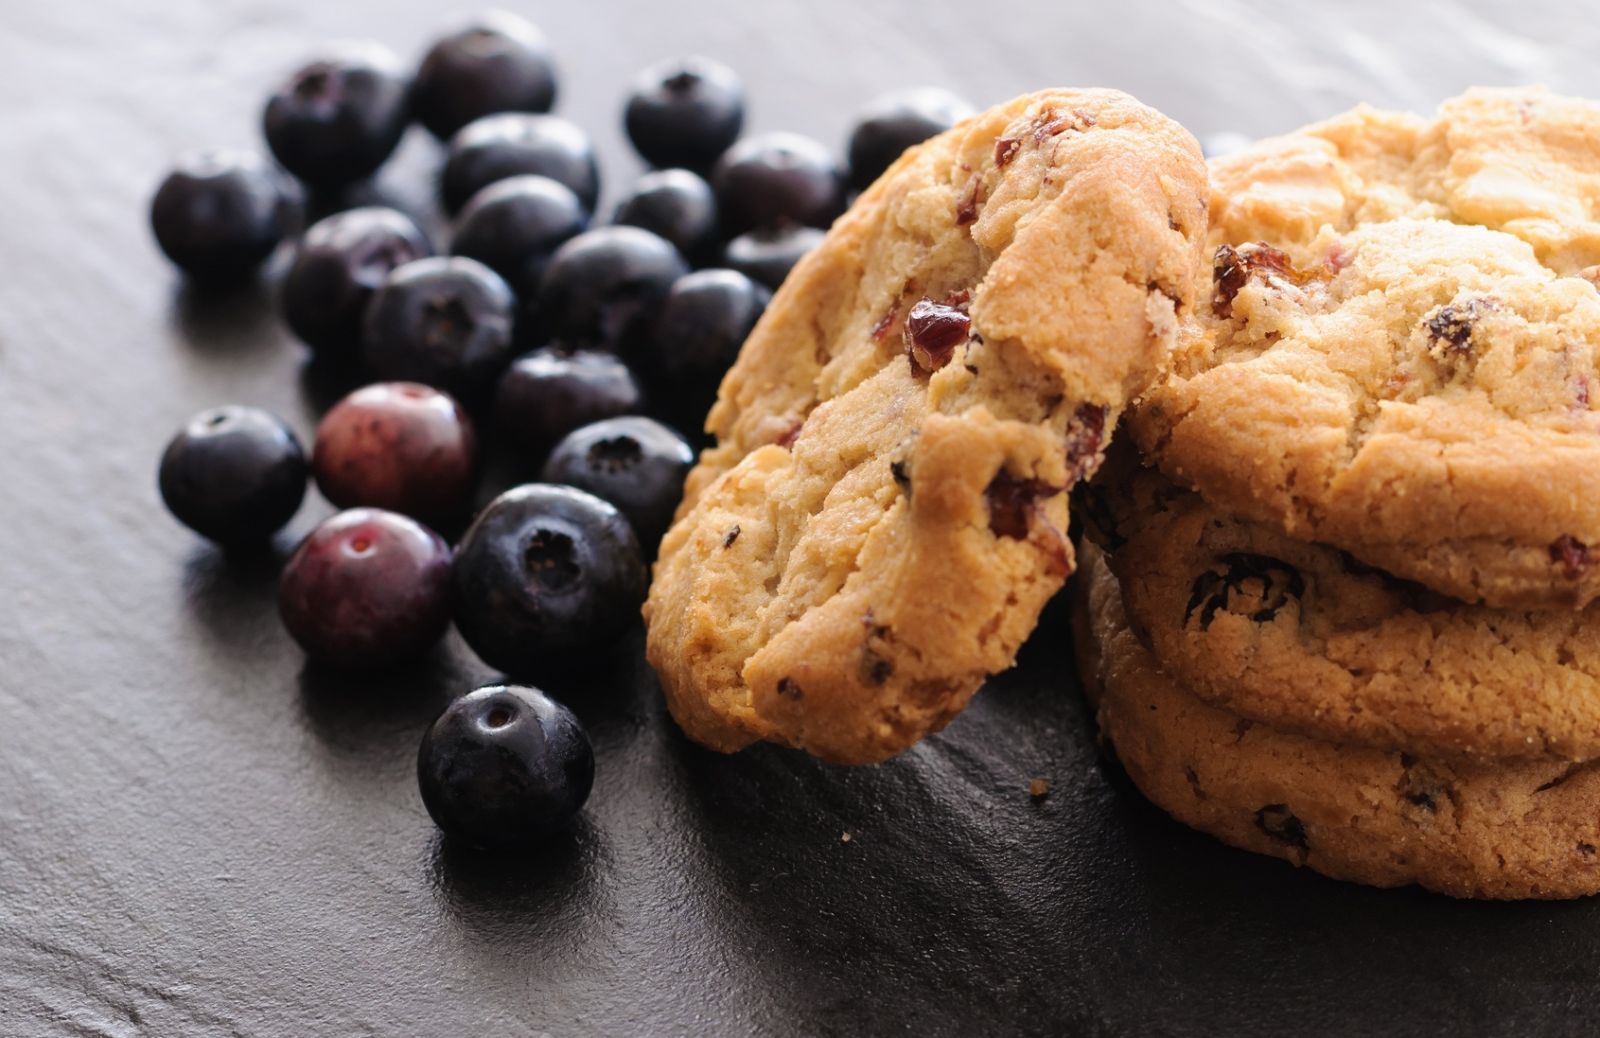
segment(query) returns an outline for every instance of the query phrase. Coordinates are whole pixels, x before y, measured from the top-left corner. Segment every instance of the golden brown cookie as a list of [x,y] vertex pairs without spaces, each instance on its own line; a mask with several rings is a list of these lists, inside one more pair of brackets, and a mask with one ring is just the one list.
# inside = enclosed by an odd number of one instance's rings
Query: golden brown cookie
[[1282,731],[1205,704],[1162,670],[1128,625],[1116,580],[1096,547],[1085,545],[1077,589],[1081,606],[1075,617],[1079,668],[1098,713],[1099,723],[1132,780],[1152,801],[1179,820],[1238,847],[1284,859],[1336,878],[1384,887],[1417,884],[1452,896],[1488,898],[1569,898],[1600,892],[1600,763],[1526,762],[1462,762],[1340,745]]
[[647,607],[648,651],[675,717],[694,740],[729,752],[762,738],[847,763],[884,760],[952,719],[989,673],[1008,667],[1043,605],[1072,569],[1064,490],[1094,470],[1122,407],[1154,378],[1170,350],[1180,313],[1191,308],[1204,224],[1204,171],[1193,137],[1162,115],[1112,91],[1046,91],[1002,105],[911,151],[865,193],[781,288],[724,382],[707,425],[718,441],[691,475],[678,521],[663,542]]
[[1297,539],[1329,542],[1373,565],[1462,599],[1508,608],[1580,608],[1600,594],[1600,389],[1596,379],[1600,342],[1600,105],[1532,90],[1477,90],[1445,103],[1432,121],[1364,108],[1212,164],[1211,236],[1214,258],[1197,321],[1187,323],[1171,374],[1131,416],[1130,427],[1141,447],[1172,477],[1232,513],[1274,524]]
[[1581,760],[1600,756],[1600,603],[1581,611],[1518,612],[1464,604],[1360,563],[1339,549],[1294,540],[1267,524],[1232,517],[1155,473],[1119,458],[1101,471],[1092,492],[1106,502],[1113,531],[1110,564],[1120,581],[1128,620],[1165,670],[1201,700],[1252,720],[1313,737],[1422,754]]

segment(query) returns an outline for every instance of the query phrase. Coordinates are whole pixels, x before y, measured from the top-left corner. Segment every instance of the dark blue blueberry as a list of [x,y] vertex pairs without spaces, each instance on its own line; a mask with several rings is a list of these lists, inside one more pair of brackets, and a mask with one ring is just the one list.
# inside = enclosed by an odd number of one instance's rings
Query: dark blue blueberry
[[300,507],[306,489],[308,468],[300,442],[284,422],[266,411],[242,406],[226,406],[202,412],[190,419],[168,445],[160,462],[159,487],[164,502],[175,517],[203,536],[224,544],[243,544],[265,540],[289,521]]
[[196,281],[225,282],[253,274],[285,238],[296,229],[300,214],[299,195],[275,168],[253,153],[217,149],[197,153],[184,157],[158,188],[151,205],[151,225],[159,246],[171,261]]
[[362,320],[372,297],[395,268],[432,254],[428,240],[409,217],[391,208],[365,207],[336,214],[319,221],[308,230],[285,277],[280,294],[281,311],[290,329],[322,356],[354,357],[359,351]]
[[712,177],[724,234],[735,235],[754,228],[769,228],[788,223],[825,227],[844,209],[844,176],[829,150],[818,142],[793,133],[779,132],[746,138],[729,149],[720,160]]
[[517,358],[501,377],[495,395],[493,412],[497,427],[511,442],[537,462],[567,433],[590,422],[638,411],[642,403],[642,393],[629,367],[613,354],[589,351],[571,353],[546,347]]
[[322,664],[353,670],[379,669],[412,659],[437,643],[449,624],[451,550],[435,532],[404,515],[371,507],[339,512],[319,525],[299,546],[286,565],[279,582],[279,612],[289,633],[308,655]]
[[378,44],[352,45],[302,67],[272,94],[265,109],[263,127],[268,145],[282,166],[307,184],[332,190],[369,177],[392,155],[409,122],[409,81],[398,57]]
[[514,675],[570,666],[587,652],[606,646],[636,621],[648,580],[635,533],[624,516],[612,504],[572,487],[527,484],[508,491],[486,506],[459,543],[453,575],[455,619],[462,637],[488,665]]
[[628,519],[647,554],[653,555],[682,497],[683,483],[695,459],[689,444],[673,430],[652,419],[640,416],[624,416],[591,423],[572,432],[551,452],[541,475],[545,482],[578,487],[610,502]]
[[572,712],[537,689],[521,685],[483,687],[457,700],[434,722],[422,740],[418,757],[419,790],[427,811],[448,839],[485,850],[525,847],[553,835],[567,826],[585,804],[593,785],[594,757],[588,734]]
[[702,171],[710,168],[738,137],[744,120],[744,88],[737,75],[724,65],[704,58],[691,57],[657,64],[643,71],[635,80],[626,105],[624,119],[626,131],[641,156],[654,167],[682,167]]
[[590,214],[572,191],[562,184],[539,175],[522,175],[495,182],[473,196],[459,218],[452,246],[455,254],[476,259],[501,274],[521,299],[534,300],[545,268],[557,247],[587,228]]
[[476,481],[478,449],[475,428],[462,406],[449,394],[419,383],[375,383],[355,390],[327,412],[317,428],[311,465],[321,494],[338,507],[372,506],[430,520],[465,516]]
[[363,359],[372,373],[383,380],[420,382],[440,388],[470,403],[485,394],[513,354],[514,294],[501,277],[477,261],[460,257],[417,260],[396,269],[371,301],[363,326]]
[[733,239],[725,247],[723,261],[725,265],[776,291],[800,259],[820,245],[826,234],[817,228],[790,225],[774,229],[761,229],[748,232]]
[[736,270],[711,269],[694,272],[676,281],[666,296],[646,347],[640,353],[641,364],[664,398],[681,403],[682,409],[695,414],[697,423],[714,399],[718,385],[771,298],[770,290]]
[[647,333],[672,282],[689,271],[678,251],[661,237],[636,227],[613,226],[593,229],[568,241],[557,251],[546,268],[537,303],[538,320],[549,337],[572,347],[606,349],[623,352]]
[[616,209],[613,223],[639,227],[656,234],[673,244],[690,263],[703,261],[713,256],[718,242],[718,224],[715,197],[708,184],[699,176],[685,169],[666,169],[645,173]]
[[931,87],[898,91],[878,97],[861,113],[850,135],[848,153],[851,187],[862,191],[873,182],[908,149],[952,127],[975,112],[970,104],[946,90]]
[[557,76],[550,48],[542,32],[534,24],[504,11],[491,11],[435,42],[423,59],[415,77],[412,104],[416,119],[436,136],[445,141],[468,124],[484,116],[501,112],[548,112],[553,105],[557,90]]
[[487,185],[518,175],[535,174],[551,178],[572,190],[586,209],[592,212],[599,193],[599,169],[590,139],[579,126],[555,116],[518,113],[506,113],[484,117],[468,125],[451,139],[441,179],[441,197],[448,212],[455,213]]

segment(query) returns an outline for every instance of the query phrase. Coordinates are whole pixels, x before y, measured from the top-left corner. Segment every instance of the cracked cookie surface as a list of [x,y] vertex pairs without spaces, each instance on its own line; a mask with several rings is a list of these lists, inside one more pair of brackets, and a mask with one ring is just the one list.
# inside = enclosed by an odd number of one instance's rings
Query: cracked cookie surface
[[1192,308],[1205,220],[1205,174],[1193,137],[1160,114],[1115,91],[1042,92],[999,106],[911,151],[866,192],[785,282],[726,378],[707,424],[718,440],[691,473],[678,520],[663,542],[647,606],[647,650],[674,716],[692,739],[725,751],[766,739],[851,764],[886,759],[955,717],[988,674],[1005,668],[1073,566],[1064,491],[1093,470],[1122,408],[1154,378],[1171,349],[1180,313]]
[[1476,90],[1445,103],[1433,120],[1363,108],[1213,163],[1210,232],[1213,263],[1196,320],[1185,324],[1171,374],[1131,415],[1130,432],[1166,473],[1230,512],[1277,525],[1297,538],[1336,544],[1364,561],[1461,599],[1507,608],[1581,608],[1600,594],[1600,390],[1596,382],[1600,337],[1600,105],[1532,90]]
[[1128,621],[1167,672],[1204,701],[1249,719],[1317,738],[1427,755],[1584,760],[1600,756],[1600,603],[1582,611],[1511,611],[1464,604],[1361,563],[1338,549],[1291,539],[1272,525],[1231,517],[1151,470],[1140,469],[1119,451],[1093,486],[1112,527],[1110,565],[1119,579]]
[[1178,820],[1239,848],[1277,857],[1336,878],[1378,886],[1418,885],[1453,896],[1502,899],[1578,897],[1600,892],[1600,765],[1557,762],[1464,762],[1335,744],[1279,730],[1206,704],[1165,673],[1129,628],[1117,583],[1096,547],[1084,546],[1077,590],[1081,607],[1074,616],[1079,668],[1106,737],[1132,780],[1149,799]]

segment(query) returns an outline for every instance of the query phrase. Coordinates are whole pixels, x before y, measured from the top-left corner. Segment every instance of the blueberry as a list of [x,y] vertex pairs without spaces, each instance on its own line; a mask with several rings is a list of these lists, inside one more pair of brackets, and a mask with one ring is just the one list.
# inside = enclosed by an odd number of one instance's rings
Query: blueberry
[[800,259],[820,245],[826,234],[816,228],[792,226],[751,231],[732,239],[725,248],[723,260],[725,265],[776,291]]
[[470,402],[478,399],[491,385],[513,353],[514,295],[501,277],[473,259],[436,257],[418,260],[395,269],[372,300],[365,317],[363,329],[363,358],[373,373],[384,380],[420,382],[438,387]]
[[409,120],[409,81],[397,56],[378,44],[352,45],[302,67],[272,94],[264,111],[263,126],[268,145],[282,166],[307,184],[332,190],[369,177],[394,153]]
[[457,700],[438,718],[423,737],[418,757],[419,788],[426,810],[449,839],[487,850],[526,846],[550,836],[567,826],[584,806],[593,785],[594,757],[588,734],[570,710],[532,687],[508,685],[481,688]]
[[540,459],[567,433],[590,422],[638,411],[642,402],[642,393],[629,368],[613,354],[587,351],[572,353],[546,347],[517,358],[501,377],[495,395],[493,412],[497,427],[520,449]]
[[747,138],[730,148],[719,162],[712,178],[724,233],[734,235],[755,228],[773,227],[786,222],[825,227],[844,209],[844,176],[827,148],[813,140],[796,134],[780,132]]
[[473,196],[459,218],[453,242],[453,253],[475,259],[499,273],[522,299],[536,298],[538,286],[550,257],[561,244],[586,229],[590,214],[569,188],[544,176],[522,175],[495,182]]
[[682,167],[698,170],[708,169],[739,136],[744,118],[744,87],[735,73],[724,65],[704,58],[692,57],[653,65],[637,76],[626,104],[624,121],[627,134],[642,157],[654,167]]
[[553,179],[571,189],[586,209],[592,211],[599,195],[599,171],[591,141],[580,127],[556,116],[515,113],[486,116],[466,126],[451,139],[440,183],[442,200],[448,212],[456,213],[478,192],[491,183],[524,174],[537,174]]
[[848,153],[851,187],[863,191],[908,149],[948,129],[974,113],[975,109],[967,102],[946,90],[931,87],[898,91],[878,97],[862,111],[850,135]]
[[308,656],[324,664],[355,670],[380,668],[418,656],[441,638],[449,623],[450,548],[442,538],[413,519],[381,509],[362,508],[336,513],[313,530],[292,555],[279,579],[279,612],[287,630]]
[[186,156],[164,180],[152,200],[151,225],[159,246],[173,263],[197,281],[220,282],[237,279],[253,273],[297,227],[300,209],[298,194],[261,156],[246,152],[211,150]]
[[508,12],[494,11],[482,15],[468,25],[436,41],[424,57],[414,80],[412,105],[416,119],[437,137],[445,141],[466,125],[486,115],[507,111],[548,112],[553,105],[558,88],[552,53],[542,32],[533,24]]
[[739,272],[726,269],[711,269],[690,273],[673,284],[664,301],[641,361],[650,378],[661,388],[661,397],[680,402],[686,412],[703,415],[715,397],[718,384],[769,302],[771,291]]
[[613,219],[616,224],[640,227],[658,235],[673,244],[688,261],[697,262],[706,259],[717,245],[718,227],[715,197],[708,184],[700,177],[686,169],[666,169],[647,173],[638,180],[630,194],[619,203]]
[[459,633],[487,664],[510,674],[522,674],[576,663],[585,653],[607,645],[636,620],[648,581],[636,536],[624,515],[607,502],[575,488],[530,484],[510,489],[488,505],[462,537],[453,574],[454,603]]
[[447,394],[419,383],[376,383],[354,391],[327,412],[317,429],[311,464],[320,491],[338,507],[374,506],[425,519],[447,519],[464,514],[474,488],[477,463],[477,439],[472,422],[458,402]]
[[191,418],[166,447],[159,468],[159,487],[164,502],[175,517],[201,535],[226,545],[265,540],[293,517],[304,497],[308,469],[300,443],[284,421],[258,408],[227,406],[205,411]]
[[558,444],[547,460],[541,477],[547,482],[574,486],[612,503],[630,522],[641,544],[651,556],[670,523],[682,496],[683,483],[695,459],[689,444],[674,431],[649,417],[627,416],[602,420],[575,430]]
[[661,237],[636,227],[616,226],[593,229],[568,241],[555,254],[545,272],[536,308],[544,331],[553,338],[576,347],[624,351],[647,332],[670,285],[689,270],[677,250]]
[[373,295],[395,268],[432,253],[428,240],[409,217],[391,208],[365,207],[336,214],[319,221],[308,230],[285,277],[280,294],[281,311],[290,329],[322,356],[352,356],[358,351],[363,317]]

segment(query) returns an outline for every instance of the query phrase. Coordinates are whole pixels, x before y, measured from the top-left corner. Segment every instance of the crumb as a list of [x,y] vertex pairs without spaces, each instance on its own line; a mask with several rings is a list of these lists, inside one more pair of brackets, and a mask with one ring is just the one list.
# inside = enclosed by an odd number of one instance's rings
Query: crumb
[[1050,787],[1049,783],[1045,780],[1041,778],[1034,778],[1029,782],[1028,789],[1030,797],[1037,799],[1042,799],[1049,793]]
[[851,841],[852,837],[852,833],[846,831],[841,834],[841,842],[847,843]]

